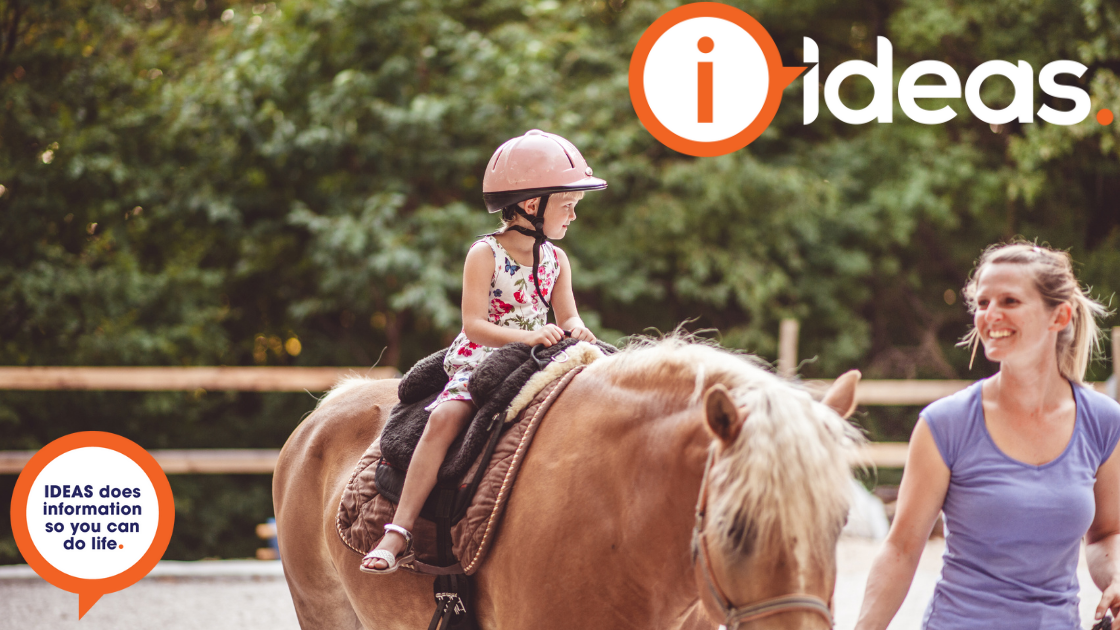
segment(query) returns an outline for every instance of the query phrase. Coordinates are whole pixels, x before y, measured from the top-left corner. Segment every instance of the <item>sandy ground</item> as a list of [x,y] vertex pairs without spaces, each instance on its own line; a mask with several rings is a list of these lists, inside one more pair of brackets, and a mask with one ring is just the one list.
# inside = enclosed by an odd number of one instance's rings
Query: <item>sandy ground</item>
[[78,617],[78,596],[55,588],[42,580],[28,567],[0,567],[0,629],[25,630],[130,630],[134,629],[185,630],[298,630],[299,626],[279,562],[241,561],[162,562],[145,578],[125,590],[103,596],[79,622]]
[[[843,539],[838,550],[838,580],[835,594],[836,612],[836,629],[851,630],[856,622],[871,564],[880,547],[880,543],[861,539]],[[941,557],[944,551],[944,539],[934,538],[927,544],[908,595],[888,630],[906,630],[919,628],[928,602],[933,593],[942,565]],[[1081,589],[1081,617],[1084,626],[1088,628],[1101,594],[1091,580],[1085,562],[1083,549],[1078,572]]]
[[[298,625],[279,562],[216,561],[212,562],[163,562],[147,577],[126,590],[104,596],[79,623],[77,616],[78,596],[60,590],[39,579],[28,567],[0,567],[0,629],[27,630],[121,630],[144,629],[177,630],[298,630]],[[856,539],[843,539],[839,549],[839,577],[835,596],[838,630],[850,630],[855,624],[867,575],[880,543]],[[912,587],[890,630],[907,630],[918,627],[940,570],[943,542],[936,538],[927,546]],[[1089,578],[1082,559],[1079,576],[1082,587],[1082,619],[1090,620],[1100,594]]]

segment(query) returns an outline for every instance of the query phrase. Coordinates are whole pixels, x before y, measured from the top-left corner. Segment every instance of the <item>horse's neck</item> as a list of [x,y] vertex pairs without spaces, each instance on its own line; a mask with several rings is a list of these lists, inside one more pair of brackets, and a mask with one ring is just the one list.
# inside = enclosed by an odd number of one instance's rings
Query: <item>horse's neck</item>
[[[565,613],[590,620],[579,627],[643,627],[680,628],[699,598],[692,568],[690,546],[694,515],[709,439],[704,433],[699,405],[688,406],[660,391],[622,386],[608,378],[596,378],[592,368],[573,380],[542,421],[518,481],[488,566],[479,571],[480,588],[486,591],[533,593],[495,607],[495,614],[531,604],[537,596],[556,602],[554,589],[543,591],[554,575],[578,575],[584,597],[570,610],[556,603]],[[539,543],[550,536],[563,545],[564,553],[556,554],[556,547]]]
[[627,532],[641,543],[642,550],[632,559],[643,580],[653,576],[664,576],[665,583],[658,588],[667,605],[681,607],[681,615],[696,601],[698,594],[694,580],[680,580],[681,575],[692,575],[691,550],[692,529],[695,522],[695,510],[711,437],[704,427],[697,410],[693,409],[658,417],[653,405],[641,415],[642,427],[626,433],[616,446],[618,453],[632,454],[620,458],[628,470],[621,477],[630,481],[631,488],[623,508],[628,517]]

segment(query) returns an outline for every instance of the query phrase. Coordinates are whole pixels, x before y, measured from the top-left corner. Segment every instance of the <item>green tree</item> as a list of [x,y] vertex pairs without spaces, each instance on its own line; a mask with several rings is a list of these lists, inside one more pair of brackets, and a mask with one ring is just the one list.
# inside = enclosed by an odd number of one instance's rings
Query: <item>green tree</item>
[[[774,359],[779,319],[801,319],[802,374],[822,377],[856,366],[872,377],[982,377],[992,365],[968,371],[966,353],[951,349],[970,323],[958,291],[984,245],[1019,234],[1070,249],[1096,294],[1107,299],[1120,285],[1120,229],[1117,127],[1089,120],[1067,128],[1038,122],[989,127],[952,100],[958,116],[945,125],[920,126],[896,110],[892,124],[847,125],[823,110],[817,121],[803,125],[800,80],[788,89],[774,124],[747,149],[719,158],[691,158],[666,149],[644,130],[630,106],[627,79],[630,55],[643,30],[677,2],[287,0],[275,3],[76,0],[0,1],[0,365],[410,365],[458,333],[461,264],[472,239],[497,225],[481,206],[481,173],[494,147],[532,127],[550,130],[573,140],[610,187],[586,197],[566,240],[582,315],[607,340],[649,329],[715,329],[723,343]],[[875,58],[878,35],[893,42],[895,80],[909,64],[926,59],[945,60],[963,77],[987,59],[1027,60],[1036,72],[1049,61],[1073,58],[1089,67],[1077,84],[1090,92],[1094,108],[1120,112],[1120,10],[1111,3],[1006,0],[938,5],[913,0],[848,2],[753,0],[735,3],[769,28],[787,65],[798,65],[804,36],[819,43],[821,80],[842,61]],[[308,396],[219,393],[0,392],[0,448],[36,448],[61,435],[84,429],[114,430],[148,447],[278,447],[315,400]],[[251,525],[269,515],[267,478],[173,478],[181,517],[170,557],[251,554]],[[912,411],[881,410],[863,419],[874,436],[904,438],[914,420]],[[870,84],[852,78],[840,90],[845,103],[857,108],[870,100]],[[1010,101],[1011,84],[994,79],[984,85],[985,102],[998,107]],[[1034,103],[1069,108],[1035,90]],[[300,339],[300,354],[286,352],[285,339]],[[10,537],[0,553],[14,560]]]

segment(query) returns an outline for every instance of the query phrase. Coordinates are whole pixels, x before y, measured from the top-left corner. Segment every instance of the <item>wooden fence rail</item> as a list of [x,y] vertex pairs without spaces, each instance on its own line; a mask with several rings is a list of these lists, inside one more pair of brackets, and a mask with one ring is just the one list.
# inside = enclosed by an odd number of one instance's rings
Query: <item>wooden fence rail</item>
[[[274,470],[280,449],[208,449],[186,450],[157,450],[148,451],[167,474],[271,474]],[[0,474],[19,474],[24,466],[37,451],[0,451]]]
[[[169,391],[222,390],[267,392],[300,391],[325,392],[344,376],[366,376],[372,378],[394,378],[400,375],[394,368],[333,367],[311,368],[287,367],[0,367],[0,390],[102,390],[125,391]],[[861,405],[924,405],[965,388],[973,382],[968,380],[864,380],[859,383],[858,398]],[[822,392],[831,384],[832,380],[808,380],[803,382],[811,391]],[[1104,383],[1091,383],[1099,391],[1104,391]]]
[[[280,449],[201,449],[197,450],[153,450],[149,451],[167,474],[271,474],[274,470]],[[891,443],[881,442],[867,445],[853,460],[853,465],[887,468],[902,468],[905,462],[908,445],[904,443]],[[0,451],[0,474],[18,474],[36,451]]]
[[[299,391],[327,391],[343,377],[395,378],[400,374],[394,368],[336,367],[305,368],[295,367],[0,367],[0,390],[39,390],[190,391],[198,390],[276,392]],[[204,450],[156,450],[150,451],[167,474],[269,474],[273,472],[279,451],[268,449],[208,449]],[[860,405],[923,406],[965,388],[974,381],[965,380],[865,380],[860,382],[857,394]],[[896,468],[904,466],[907,450],[907,443],[873,443],[864,448],[852,463],[856,465]],[[779,365],[783,374],[792,375],[796,369],[798,326],[796,320],[782,321]],[[18,474],[35,451],[0,451],[0,474]],[[806,380],[803,385],[819,395],[832,383],[828,380]],[[1112,328],[1112,352],[1115,362],[1120,356],[1120,327]],[[1099,391],[1106,392],[1105,383],[1089,383]],[[1120,399],[1120,390],[1111,393]]]
[[192,391],[200,389],[218,391],[228,390],[245,391],[324,391],[329,389],[341,378],[352,375],[374,378],[394,378],[400,375],[396,368],[386,367],[120,367],[0,367],[0,390],[104,390],[127,391]]

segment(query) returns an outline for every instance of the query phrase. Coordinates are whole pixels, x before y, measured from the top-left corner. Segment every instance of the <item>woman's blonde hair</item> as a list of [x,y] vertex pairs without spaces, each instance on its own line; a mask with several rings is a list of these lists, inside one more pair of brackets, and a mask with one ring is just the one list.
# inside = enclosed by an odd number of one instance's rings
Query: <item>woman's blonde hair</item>
[[[976,295],[978,280],[986,265],[1002,263],[1027,265],[1031,271],[1035,286],[1047,306],[1054,308],[1063,303],[1069,303],[1072,309],[1072,320],[1058,335],[1056,347],[1059,373],[1066,378],[1078,383],[1082,382],[1090,360],[1100,344],[1100,331],[1096,318],[1110,314],[1104,306],[1086,295],[1073,272],[1072,257],[1066,252],[1021,240],[990,246],[980,256],[963,291],[970,314],[977,310]],[[980,340],[978,331],[973,327],[958,345],[971,346],[973,359]]]
[[[574,200],[576,201],[581,200],[584,196],[584,191],[573,191],[569,192],[562,192],[552,194],[549,199],[550,206],[554,201],[558,203]],[[504,231],[514,224],[519,215],[514,212],[512,206],[503,209],[501,213],[501,219],[502,225],[499,231]]]

